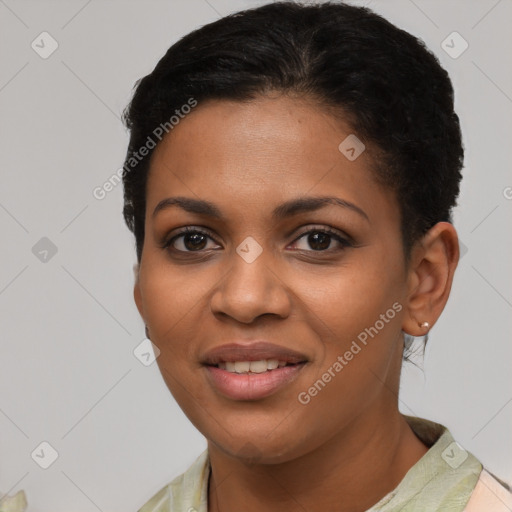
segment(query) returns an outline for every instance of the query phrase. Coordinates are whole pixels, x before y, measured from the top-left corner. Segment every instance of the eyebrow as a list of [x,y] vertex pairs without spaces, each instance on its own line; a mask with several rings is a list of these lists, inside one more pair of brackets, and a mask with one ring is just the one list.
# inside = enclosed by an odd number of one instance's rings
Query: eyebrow
[[[302,213],[310,212],[318,210],[328,205],[336,205],[353,211],[369,222],[369,217],[361,208],[350,202],[337,197],[329,196],[321,196],[319,197],[305,197],[290,200],[276,207],[272,213],[272,220],[276,221]],[[216,205],[208,201],[179,196],[166,198],[160,201],[156,206],[152,214],[153,219],[160,212],[173,206],[177,206],[190,213],[207,216],[224,221],[223,215]]]

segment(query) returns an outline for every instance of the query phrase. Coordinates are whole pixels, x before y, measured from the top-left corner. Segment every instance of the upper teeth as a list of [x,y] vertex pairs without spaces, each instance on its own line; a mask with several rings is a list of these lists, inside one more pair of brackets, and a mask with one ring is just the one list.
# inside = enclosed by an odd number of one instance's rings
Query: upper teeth
[[286,366],[286,362],[275,359],[268,359],[270,360],[248,361],[224,362],[220,362],[217,367],[233,373],[245,373],[249,372],[258,373],[262,373],[268,370],[272,370],[281,367]]

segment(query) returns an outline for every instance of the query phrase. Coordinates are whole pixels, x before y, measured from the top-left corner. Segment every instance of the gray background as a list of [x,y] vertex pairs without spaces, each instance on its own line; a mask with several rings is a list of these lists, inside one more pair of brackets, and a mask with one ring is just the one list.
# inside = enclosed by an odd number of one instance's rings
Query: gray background
[[[245,0],[101,1],[42,1],[0,0],[0,140],[1,152],[0,197],[1,262],[0,269],[0,492],[13,494],[20,489],[26,490],[30,512],[135,510],[164,485],[187,468],[207,443],[185,418],[165,386],[155,363],[145,366],[133,353],[144,338],[144,328],[132,299],[134,243],[122,219],[122,185],[118,185],[100,201],[92,194],[122,166],[128,137],[119,119],[136,79],[150,72],[167,48],[185,33],[233,11],[267,2]],[[512,483],[512,451],[511,320],[512,178],[510,164],[512,74],[510,65],[512,5],[510,0],[453,1],[369,0],[362,2],[425,41],[452,76],[465,139],[466,165],[460,203],[454,221],[466,250],[460,262],[448,307],[431,334],[422,371],[411,364],[404,366],[400,404],[401,411],[435,420],[447,425],[460,444],[504,480]],[[449,57],[440,44],[455,30],[470,44],[459,58]],[[47,51],[51,42],[38,36],[45,30],[58,42],[58,49],[45,60],[30,46],[33,40]],[[46,470],[39,466],[50,461],[52,449],[40,445],[44,440],[58,452],[58,457]],[[461,50],[461,40],[447,40],[454,50]],[[53,255],[48,241],[47,237],[58,251]]]

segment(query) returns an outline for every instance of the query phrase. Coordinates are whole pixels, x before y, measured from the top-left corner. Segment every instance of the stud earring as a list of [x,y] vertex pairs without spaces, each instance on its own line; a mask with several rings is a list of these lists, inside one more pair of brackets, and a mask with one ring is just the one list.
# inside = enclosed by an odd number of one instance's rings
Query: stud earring
[[427,329],[427,331],[430,327],[430,326],[429,322],[425,322],[427,321],[420,323],[418,324],[420,328]]

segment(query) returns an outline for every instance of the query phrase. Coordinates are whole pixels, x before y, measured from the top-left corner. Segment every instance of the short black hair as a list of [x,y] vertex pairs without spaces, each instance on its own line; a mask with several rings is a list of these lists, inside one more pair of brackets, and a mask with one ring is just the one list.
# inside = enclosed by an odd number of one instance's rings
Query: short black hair
[[[165,128],[166,133],[175,126],[170,118],[183,117],[184,107],[208,100],[248,101],[271,92],[280,92],[314,99],[349,123],[355,134],[369,147],[375,147],[379,156],[374,163],[376,179],[395,190],[400,211],[403,246],[407,258],[414,243],[438,221],[451,221],[451,209],[456,205],[464,153],[458,116],[454,111],[454,92],[448,74],[421,40],[402,30],[367,8],[332,2],[310,5],[293,2],[276,2],[232,14],[194,30],[171,46],[151,73],[136,82],[133,96],[123,115],[130,137],[123,173],[124,195],[124,220],[135,236],[138,262],[142,256],[146,202],[146,186],[151,154]],[[141,148],[146,148],[144,158],[139,155]]]

